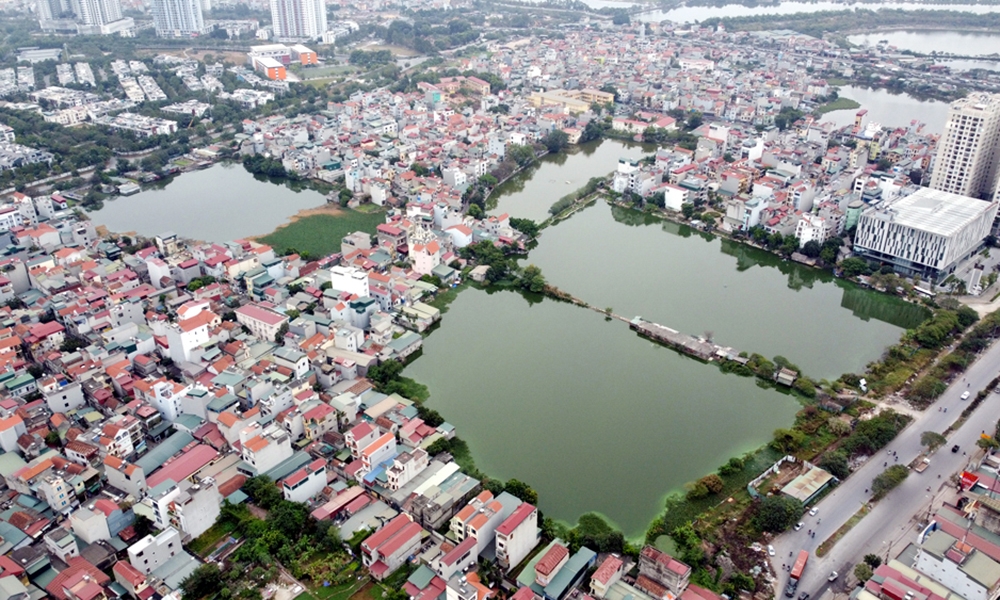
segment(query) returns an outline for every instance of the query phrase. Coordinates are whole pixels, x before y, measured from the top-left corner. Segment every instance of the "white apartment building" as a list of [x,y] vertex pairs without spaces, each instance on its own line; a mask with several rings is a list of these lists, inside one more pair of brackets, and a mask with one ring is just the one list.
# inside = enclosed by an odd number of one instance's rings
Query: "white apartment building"
[[103,25],[120,20],[123,18],[120,0],[73,0],[73,4],[76,9],[78,20],[82,25]]
[[338,291],[353,294],[359,297],[366,297],[370,295],[368,274],[364,271],[355,267],[339,266],[335,266],[329,269],[331,288]]
[[320,458],[293,473],[281,481],[283,495],[285,499],[294,502],[305,502],[320,493],[327,484],[327,478],[326,463],[324,459]]
[[428,466],[428,455],[426,451],[422,449],[416,449],[411,452],[403,452],[396,456],[391,466],[386,470],[387,480],[387,488],[392,491],[397,491],[408,483]]
[[205,31],[201,0],[154,0],[152,9],[155,28],[158,37],[188,37],[200,35]]
[[221,323],[221,318],[210,311],[204,310],[189,318],[168,325],[166,331],[169,351],[171,359],[178,363],[191,362],[196,359],[196,355],[200,357],[200,350],[202,346],[208,343],[210,335],[210,328],[216,326]]
[[240,438],[243,460],[256,470],[256,474],[265,473],[293,455],[289,434],[276,423],[264,428],[258,423],[252,423],[240,431]]
[[952,103],[940,143],[930,184],[933,189],[976,198],[992,198],[995,192],[1000,158],[1000,94],[975,92]]
[[943,191],[922,188],[911,195],[870,208],[860,216],[854,245],[854,252],[862,257],[890,264],[895,270],[906,275],[918,274],[936,279],[953,271],[959,262],[975,253],[989,233],[998,208],[997,201],[984,201]]
[[55,512],[66,514],[79,504],[75,491],[72,485],[67,483],[62,476],[55,474],[50,474],[43,477],[38,484],[38,491],[41,496]]
[[539,542],[538,513],[537,508],[528,503],[522,503],[511,515],[498,526],[495,532],[496,556],[500,565],[505,571],[509,572],[524,560]]
[[799,242],[800,247],[805,246],[808,242],[814,241],[820,244],[824,243],[833,233],[830,224],[824,217],[809,213],[802,215],[796,227],[795,235]]
[[327,17],[325,0],[271,0],[270,4],[274,34],[279,41],[306,40],[319,39],[327,30]]
[[148,574],[168,561],[175,555],[182,550],[181,537],[178,531],[170,527],[168,527],[156,536],[148,535],[128,548],[129,561],[132,566],[144,574]]

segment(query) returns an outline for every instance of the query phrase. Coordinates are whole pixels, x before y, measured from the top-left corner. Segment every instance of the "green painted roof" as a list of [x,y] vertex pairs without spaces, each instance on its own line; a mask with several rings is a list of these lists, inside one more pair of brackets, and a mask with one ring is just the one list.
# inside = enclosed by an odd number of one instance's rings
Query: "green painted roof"
[[135,462],[136,465],[143,469],[144,473],[148,476],[156,469],[163,465],[166,461],[194,440],[193,436],[189,432],[179,431],[173,434],[157,446],[152,449],[144,456]]

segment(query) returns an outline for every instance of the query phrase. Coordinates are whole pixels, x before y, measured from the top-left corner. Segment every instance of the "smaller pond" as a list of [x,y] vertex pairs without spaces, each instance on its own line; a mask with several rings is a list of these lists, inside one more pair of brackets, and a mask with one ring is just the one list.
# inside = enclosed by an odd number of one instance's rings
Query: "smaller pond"
[[[888,127],[907,127],[913,119],[925,123],[924,133],[942,133],[949,109],[949,103],[932,100],[921,100],[907,94],[893,94],[883,89],[876,90],[852,86],[841,86],[838,95],[858,101],[863,109],[868,109],[868,122],[876,122]],[[834,123],[839,128],[853,123],[857,109],[830,112],[823,116],[823,120]]]
[[203,170],[183,174],[163,182],[147,186],[138,194],[104,202],[104,208],[88,213],[95,225],[103,225],[115,233],[135,232],[141,235],[152,236],[170,231],[190,239],[221,242],[271,232],[301,210],[318,207],[325,203],[324,195],[312,190],[295,191],[286,185],[276,184],[247,172],[242,165],[220,163]]
[[883,41],[899,50],[907,50],[921,54],[946,53],[963,56],[974,56],[1000,54],[1000,35],[992,33],[949,31],[910,31],[903,30],[866,33],[848,36],[848,41],[853,44],[864,46],[874,46]]
[[785,15],[823,11],[840,11],[860,8],[874,10],[881,8],[912,10],[949,10],[982,14],[1000,11],[1000,6],[971,4],[932,4],[903,2],[876,4],[852,4],[836,2],[785,2],[775,5],[746,6],[741,4],[729,4],[722,6],[682,6],[666,11],[656,11],[643,14],[636,17],[643,22],[658,22],[664,20],[670,20],[676,22],[693,22],[715,17],[719,18],[770,15]]
[[514,217],[531,219],[541,222],[549,216],[549,208],[560,198],[583,187],[590,178],[608,175],[616,169],[619,158],[637,159],[655,151],[655,145],[628,143],[615,140],[602,140],[582,144],[568,152],[543,157],[537,164],[512,177],[497,188],[491,196],[489,214],[507,213]]

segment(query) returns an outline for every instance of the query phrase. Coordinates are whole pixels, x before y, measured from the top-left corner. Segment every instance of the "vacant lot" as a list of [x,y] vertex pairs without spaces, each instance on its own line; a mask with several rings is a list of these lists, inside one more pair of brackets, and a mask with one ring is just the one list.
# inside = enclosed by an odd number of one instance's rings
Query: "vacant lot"
[[364,213],[352,210],[341,210],[331,214],[314,214],[299,218],[267,235],[257,238],[262,242],[271,246],[278,252],[294,249],[300,252],[307,252],[310,256],[317,257],[339,252],[342,238],[351,232],[362,231],[374,233],[377,226],[384,222],[384,215],[381,211],[373,213]]

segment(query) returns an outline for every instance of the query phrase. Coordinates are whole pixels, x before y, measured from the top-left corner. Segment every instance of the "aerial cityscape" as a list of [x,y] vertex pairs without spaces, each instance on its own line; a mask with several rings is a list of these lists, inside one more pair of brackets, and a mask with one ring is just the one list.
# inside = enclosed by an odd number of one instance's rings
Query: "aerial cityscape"
[[0,600],[998,600],[1000,585],[1000,2],[980,1],[571,0],[8,0],[0,21]]

